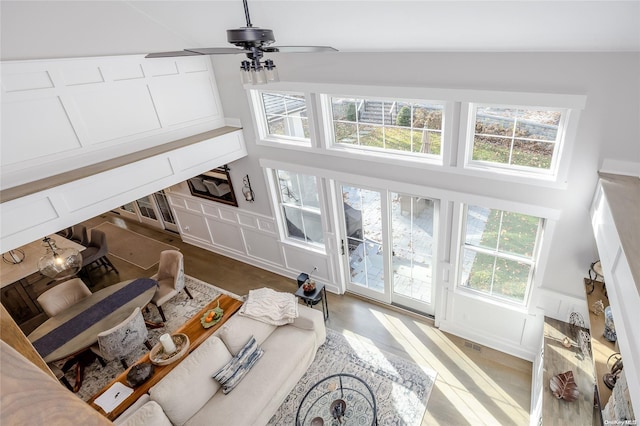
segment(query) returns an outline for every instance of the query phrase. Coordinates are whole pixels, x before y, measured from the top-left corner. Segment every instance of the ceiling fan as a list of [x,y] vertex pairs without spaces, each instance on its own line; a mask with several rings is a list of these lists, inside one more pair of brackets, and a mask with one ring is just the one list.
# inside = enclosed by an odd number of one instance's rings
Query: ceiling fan
[[268,81],[277,81],[278,77],[275,64],[269,59],[261,62],[264,53],[273,53],[277,52],[288,53],[312,53],[337,51],[337,49],[327,46],[269,46],[276,40],[272,30],[252,26],[247,0],[243,0],[246,23],[246,27],[227,30],[227,41],[239,48],[193,48],[177,51],[150,53],[144,57],[149,58],[157,58],[202,55],[231,54],[245,54],[249,60],[245,60],[241,62],[242,83],[264,84]]

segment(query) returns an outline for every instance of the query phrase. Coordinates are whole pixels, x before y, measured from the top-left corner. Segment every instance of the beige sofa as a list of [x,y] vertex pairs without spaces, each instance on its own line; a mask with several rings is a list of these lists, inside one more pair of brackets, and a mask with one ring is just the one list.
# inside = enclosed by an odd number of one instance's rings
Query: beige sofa
[[[119,417],[115,423],[128,426],[151,425],[155,426],[172,425],[198,425],[225,424],[237,426],[266,424],[311,364],[318,348],[327,338],[322,312],[299,305],[299,317],[290,325],[274,326],[242,316],[236,315],[187,357],[133,406]],[[236,387],[228,394],[223,394],[221,387],[211,376],[224,365],[241,349],[253,335],[265,353]]]

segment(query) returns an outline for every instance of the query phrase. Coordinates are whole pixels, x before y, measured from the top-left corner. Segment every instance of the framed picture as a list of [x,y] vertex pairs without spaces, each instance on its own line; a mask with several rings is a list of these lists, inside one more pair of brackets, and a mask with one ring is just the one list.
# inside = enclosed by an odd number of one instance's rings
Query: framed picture
[[190,191],[193,196],[204,198],[233,206],[238,206],[229,173],[229,167],[225,165],[196,176],[187,180]]

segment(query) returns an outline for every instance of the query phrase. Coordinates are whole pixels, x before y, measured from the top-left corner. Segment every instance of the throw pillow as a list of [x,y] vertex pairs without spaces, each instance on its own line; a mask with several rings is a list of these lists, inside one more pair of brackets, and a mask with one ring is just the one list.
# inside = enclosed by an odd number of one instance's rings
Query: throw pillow
[[315,328],[315,324],[312,319],[307,317],[300,316],[296,318],[295,319],[291,325],[297,328],[304,330],[314,330]]
[[245,345],[228,363],[216,372],[212,377],[222,385],[224,395],[230,393],[235,387],[250,370],[253,366],[262,356],[264,352],[258,345],[253,335],[250,340]]
[[276,328],[276,326],[237,315],[233,315],[222,327],[217,333],[218,336],[225,344],[233,356],[238,354],[242,349],[250,338],[254,337],[260,346],[271,334]]

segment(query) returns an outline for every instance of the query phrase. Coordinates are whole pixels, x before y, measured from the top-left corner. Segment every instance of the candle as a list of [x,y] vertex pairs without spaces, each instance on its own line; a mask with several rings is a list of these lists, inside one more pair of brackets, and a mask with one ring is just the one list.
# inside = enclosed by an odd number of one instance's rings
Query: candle
[[172,338],[170,335],[165,333],[166,334],[161,335],[159,339],[161,343],[166,354],[171,354],[175,352],[177,350]]

